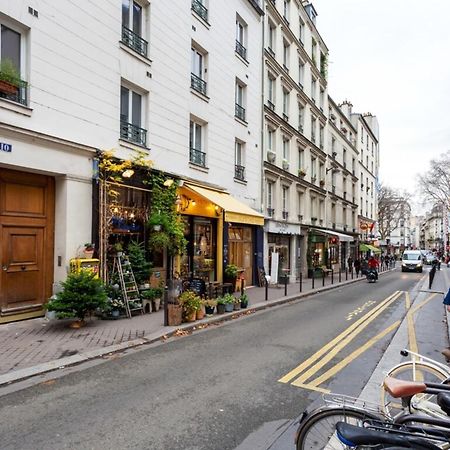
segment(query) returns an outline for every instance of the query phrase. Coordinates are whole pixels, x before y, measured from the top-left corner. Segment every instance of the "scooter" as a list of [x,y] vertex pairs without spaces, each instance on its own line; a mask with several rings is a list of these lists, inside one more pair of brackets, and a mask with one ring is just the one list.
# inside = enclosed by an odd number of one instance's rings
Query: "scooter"
[[377,278],[376,273],[374,270],[370,270],[370,269],[367,271],[366,278],[369,283],[375,283]]

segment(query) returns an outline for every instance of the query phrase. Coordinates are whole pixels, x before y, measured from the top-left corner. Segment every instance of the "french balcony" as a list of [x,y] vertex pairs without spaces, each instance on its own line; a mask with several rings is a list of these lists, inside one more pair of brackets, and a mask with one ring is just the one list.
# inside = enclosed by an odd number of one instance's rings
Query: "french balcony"
[[148,42],[130,29],[123,25],[122,26],[122,42],[137,53],[147,58],[148,50]]
[[191,73],[191,88],[200,93],[206,96],[206,91],[207,83],[199,77],[193,73]]
[[206,167],[206,153],[194,148],[190,148],[190,163],[202,167]]
[[273,217],[274,215],[275,210],[272,208],[267,208],[267,213],[268,217]]
[[235,176],[234,178],[241,181],[245,181],[245,167],[240,165],[235,165]]
[[273,102],[269,100],[267,102],[267,106],[273,111],[275,111],[275,106]]
[[287,220],[289,216],[289,212],[287,211],[282,211],[282,218],[285,220]]
[[239,55],[245,60],[247,60],[246,52],[246,48],[242,45],[242,43],[237,40],[236,41],[235,48],[235,52]]
[[208,21],[208,9],[203,5],[201,1],[197,0],[192,0],[191,9],[200,17],[206,22]]
[[6,99],[14,102],[19,103],[27,107],[28,101],[27,95],[28,85],[26,81],[20,80],[18,86],[8,83],[4,81],[0,81],[0,98]]
[[120,126],[120,136],[121,138],[139,145],[146,146],[146,138],[147,130],[121,119]]
[[236,103],[235,106],[235,117],[245,122],[246,120],[246,110],[240,105]]

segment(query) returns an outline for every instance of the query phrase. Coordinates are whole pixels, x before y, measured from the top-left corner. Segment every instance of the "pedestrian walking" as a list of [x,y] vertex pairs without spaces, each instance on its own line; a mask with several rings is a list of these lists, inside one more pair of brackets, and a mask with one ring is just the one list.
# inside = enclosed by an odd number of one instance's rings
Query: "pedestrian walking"
[[350,255],[347,260],[348,267],[350,274],[352,271],[353,263],[353,259]]
[[358,278],[359,274],[361,267],[361,263],[359,259],[356,259],[354,262],[354,266],[356,274],[356,278],[357,276]]

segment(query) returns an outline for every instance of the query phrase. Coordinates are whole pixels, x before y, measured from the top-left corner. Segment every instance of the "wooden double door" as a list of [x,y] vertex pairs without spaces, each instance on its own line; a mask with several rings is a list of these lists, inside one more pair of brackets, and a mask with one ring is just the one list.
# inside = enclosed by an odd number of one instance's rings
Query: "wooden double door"
[[54,186],[54,181],[52,177],[9,170],[0,168],[0,319],[14,316],[16,321],[18,315],[41,310],[43,305],[51,295],[53,279],[54,217],[54,205],[55,201]]

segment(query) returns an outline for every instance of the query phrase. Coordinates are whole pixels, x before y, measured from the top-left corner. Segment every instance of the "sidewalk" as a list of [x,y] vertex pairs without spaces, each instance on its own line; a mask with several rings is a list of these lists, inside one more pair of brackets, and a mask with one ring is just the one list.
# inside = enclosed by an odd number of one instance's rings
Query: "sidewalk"
[[221,322],[232,319],[244,314],[309,296],[315,293],[366,279],[362,277],[357,278],[342,273],[340,283],[338,274],[321,279],[302,279],[302,293],[299,283],[287,284],[287,297],[283,285],[268,288],[268,301],[265,301],[265,287],[251,287],[245,290],[249,298],[249,308],[238,312],[210,316],[196,322],[168,328],[163,325],[164,318],[162,309],[155,313],[135,316],[131,319],[111,320],[100,320],[95,318],[88,320],[86,326],[80,329],[69,329],[67,320],[49,320],[42,318],[0,325],[0,386],[36,375],[72,365],[110,353],[153,342],[172,336],[179,330],[189,330],[200,325]]

